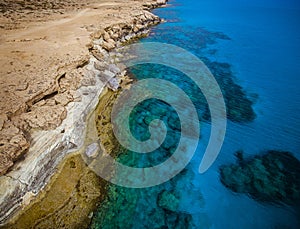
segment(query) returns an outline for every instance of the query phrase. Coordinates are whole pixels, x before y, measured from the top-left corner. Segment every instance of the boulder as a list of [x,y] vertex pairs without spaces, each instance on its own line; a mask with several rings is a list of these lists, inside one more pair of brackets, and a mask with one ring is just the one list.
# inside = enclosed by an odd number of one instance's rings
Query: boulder
[[116,74],[108,70],[104,70],[104,71],[100,73],[100,80],[104,83],[109,82],[110,80],[116,76]]
[[108,42],[110,38],[110,37],[109,33],[105,31],[103,34],[103,39]]
[[98,50],[91,50],[91,53],[97,60],[102,61],[104,56],[103,56],[102,52],[101,54]]
[[119,87],[119,83],[118,79],[114,78],[110,79],[112,80],[109,80],[108,84],[108,88],[109,88],[114,91],[116,91]]
[[130,34],[131,35],[127,35],[124,37],[126,41],[128,41],[134,36]]
[[114,64],[110,64],[108,67],[108,69],[109,71],[114,73],[117,74],[121,72],[121,70]]
[[110,39],[106,42],[105,40],[102,44],[102,46],[105,50],[109,51],[115,48],[115,41],[112,39]]
[[116,32],[112,34],[111,37],[113,40],[117,41],[120,36],[120,33],[118,32]]
[[103,37],[104,30],[99,30],[91,34],[91,37],[94,39],[99,39],[102,35]]
[[93,143],[88,146],[87,147],[85,151],[85,154],[90,158],[96,158],[97,155],[99,150],[99,145],[97,143]]
[[159,5],[163,5],[166,4],[167,1],[165,0],[158,0],[155,2]]
[[107,64],[103,61],[98,61],[94,62],[94,65],[95,69],[100,70],[98,71],[103,71],[107,68]]

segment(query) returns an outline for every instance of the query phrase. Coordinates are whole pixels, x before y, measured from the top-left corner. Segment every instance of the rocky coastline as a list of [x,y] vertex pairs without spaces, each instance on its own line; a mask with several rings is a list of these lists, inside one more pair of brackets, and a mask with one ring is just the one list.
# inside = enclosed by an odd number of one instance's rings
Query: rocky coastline
[[[28,97],[15,106],[9,106],[9,101],[0,107],[5,112],[1,112],[0,124],[1,148],[0,154],[1,158],[0,197],[0,227],[14,221],[21,216],[24,209],[29,209],[42,195],[46,195],[48,186],[54,183],[58,178],[53,178],[60,172],[59,165],[68,157],[72,157],[72,153],[79,151],[84,144],[87,118],[96,107],[99,101],[99,97],[106,85],[111,90],[117,90],[120,84],[120,78],[127,74],[124,66],[118,64],[118,53],[113,51],[116,47],[147,35],[150,27],[161,22],[161,19],[149,12],[150,9],[164,5],[166,1],[138,1],[130,11],[114,23],[104,27],[94,28],[89,34],[89,41],[85,45],[86,52],[65,61],[64,67],[58,68],[53,81],[41,87],[39,91]],[[59,203],[59,208],[48,213],[54,215],[66,205]],[[32,90],[30,83],[26,82],[23,90]],[[100,198],[103,193],[94,198]],[[10,228],[20,228],[16,225]],[[20,87],[22,83],[20,83],[15,87]],[[49,216],[45,213],[44,218]]]

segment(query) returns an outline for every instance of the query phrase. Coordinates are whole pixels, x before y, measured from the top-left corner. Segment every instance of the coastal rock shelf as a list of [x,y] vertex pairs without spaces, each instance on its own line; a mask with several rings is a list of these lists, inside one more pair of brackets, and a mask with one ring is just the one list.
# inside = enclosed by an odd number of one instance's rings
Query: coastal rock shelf
[[107,51],[109,51],[120,45],[130,41],[141,37],[147,35],[149,27],[153,25],[157,24],[161,21],[160,18],[147,11],[136,11],[138,12],[133,12],[131,16],[135,19],[128,23],[121,23],[111,26],[92,34],[94,41],[94,45],[90,48],[95,57],[101,60],[102,54],[95,52],[99,46],[100,46]]
[[[106,193],[106,181],[100,180],[98,176],[89,170],[79,153],[74,155],[68,155],[62,164],[60,164],[57,169],[58,170],[51,180],[49,184],[37,197],[33,199],[31,203],[20,212],[20,216],[13,221],[0,228],[87,228],[90,222],[89,216],[95,209],[97,202],[101,202],[104,198]],[[26,193],[26,197],[29,201],[30,196],[35,194]]]
[[[0,175],[0,225],[4,225],[14,217],[20,217],[22,209],[26,208],[38,197],[40,192],[50,181],[51,176],[57,172],[57,167],[69,153],[79,150],[83,146],[86,127],[86,119],[89,113],[95,109],[100,94],[105,86],[116,91],[120,85],[120,78],[126,74],[125,67],[118,63],[118,55],[114,48],[146,35],[150,26],[157,24],[161,21],[158,17],[152,14],[148,10],[165,4],[165,1],[140,1],[129,1],[123,9],[119,8],[124,2],[107,2],[95,5],[90,9],[85,9],[69,19],[63,19],[57,22],[52,22],[42,28],[32,29],[28,32],[29,42],[36,42],[36,48],[54,47],[50,59],[57,57],[56,62],[50,61],[47,65],[47,58],[43,60],[43,53],[38,52],[44,65],[42,69],[35,65],[36,73],[31,67],[35,57],[36,53],[31,54],[32,58],[24,61],[30,71],[24,70],[24,80],[13,84],[14,92],[5,89],[6,97],[1,103],[0,130]],[[14,46],[9,48],[15,48],[23,42],[15,36],[8,34],[6,43],[11,42]],[[60,34],[61,31],[67,31],[67,36],[61,40],[50,41],[52,34]],[[102,10],[107,13],[107,17],[103,16],[103,22],[94,21]],[[61,42],[66,52],[62,55],[57,53],[61,46],[56,42]],[[46,33],[46,37],[42,39],[36,39],[37,31],[41,34]],[[81,38],[70,37],[77,33]],[[82,24],[79,29],[75,21]],[[15,70],[8,68],[8,74]],[[16,57],[7,56],[8,60]],[[46,75],[50,78],[43,81]],[[20,64],[19,69],[25,68]],[[22,99],[15,99],[22,95]]]
[[[94,76],[90,76],[85,67],[89,62],[87,55],[79,58],[80,59],[73,58],[72,62],[64,66],[63,70],[58,70],[58,74],[55,78],[55,83],[45,90],[29,97],[27,101],[19,106],[16,106],[16,110],[11,110],[15,106],[11,106],[7,103],[7,111],[0,116],[0,131],[1,146],[0,157],[0,175],[5,174],[21,156],[25,154],[29,147],[30,143],[30,137],[27,133],[34,129],[48,130],[57,128],[67,116],[65,106],[72,101],[80,100],[80,96],[76,91],[79,87],[95,85],[95,81]],[[109,57],[108,51],[123,43],[139,37],[144,36],[148,33],[147,28],[160,22],[158,17],[147,11],[139,10],[129,15],[129,22],[114,24],[92,34],[93,44],[88,45],[90,53],[92,53],[95,58],[101,62]],[[107,66],[104,64],[95,64],[94,66],[100,71]],[[112,80],[108,85],[116,89],[117,83]],[[109,77],[114,79],[114,74]],[[29,86],[27,85],[23,90],[24,90]],[[2,107],[5,111],[5,106]]]

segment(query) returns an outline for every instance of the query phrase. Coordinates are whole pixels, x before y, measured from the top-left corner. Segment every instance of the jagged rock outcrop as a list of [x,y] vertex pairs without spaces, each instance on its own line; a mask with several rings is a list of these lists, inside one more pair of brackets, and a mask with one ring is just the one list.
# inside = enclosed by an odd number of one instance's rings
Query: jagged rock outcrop
[[[10,123],[9,125],[14,127],[14,133],[18,134],[23,137],[19,144],[14,138],[14,148],[5,138],[5,128],[0,132],[1,149],[0,153],[3,160],[0,169],[0,174],[5,174],[6,171],[11,168],[16,160],[25,154],[30,144],[30,137],[25,134],[32,129],[43,130],[56,129],[66,117],[66,111],[65,107],[68,103],[73,101],[75,92],[80,86],[86,86],[95,85],[95,81],[94,77],[90,77],[85,73],[86,69],[82,68],[88,63],[88,55],[79,58],[74,58],[72,62],[68,63],[62,68],[57,70],[58,77],[47,90],[40,92],[36,92],[32,91],[32,96],[29,97],[26,103],[20,105],[18,110],[12,111],[8,110],[3,116]],[[99,60],[97,64],[95,60],[95,66],[100,65],[103,60],[109,56],[107,53],[120,44],[137,38],[147,33],[150,26],[159,23],[161,19],[149,12],[144,10],[134,12],[130,16],[132,22],[126,23],[120,23],[109,26],[92,34],[93,43],[90,48],[90,52],[95,58]],[[115,77],[120,70],[112,65],[100,75],[105,76],[101,80],[108,83],[109,88],[116,90],[119,86],[119,82]],[[28,83],[24,83],[23,88],[19,88],[23,85],[18,85],[18,90],[29,90]],[[4,118],[1,118],[1,122],[5,123]],[[156,6],[162,4],[155,2]],[[97,70],[104,70],[96,67]],[[21,148],[17,151],[15,148]]]
[[[109,26],[96,29],[92,27],[84,27],[92,32],[90,44],[80,43],[80,45],[86,45],[86,50],[75,55],[67,55],[64,63],[60,63],[58,58],[53,62],[54,57],[50,57],[49,66],[45,65],[42,69],[37,68],[35,73],[26,72],[26,76],[31,76],[23,82],[14,83],[12,87],[23,97],[16,97],[9,89],[5,90],[7,98],[1,102],[0,107],[5,112],[0,118],[0,175],[0,222],[0,226],[5,223],[23,207],[29,204],[31,200],[46,186],[58,165],[66,155],[82,146],[84,141],[85,122],[88,115],[97,105],[99,96],[102,90],[106,85],[114,91],[119,87],[119,78],[125,74],[124,66],[113,63],[117,60],[117,54],[113,52],[113,48],[147,34],[149,26],[159,23],[161,19],[147,11],[140,8],[148,9],[162,4],[153,0],[149,6],[144,2],[139,1],[132,3],[132,9],[114,24]],[[109,73],[109,80],[100,79],[104,72]],[[44,71],[49,78],[44,83],[40,78],[45,78]],[[28,42],[14,39],[10,42]],[[33,84],[34,80],[41,80],[39,84]],[[37,40],[43,43],[47,38]],[[28,69],[31,64],[27,63]],[[81,15],[77,14],[75,19]],[[54,62],[58,65],[53,66]]]
[[112,26],[107,27],[102,30],[94,32],[91,36],[94,40],[93,44],[89,47],[92,53],[96,59],[100,59],[108,53],[104,51],[110,51],[122,43],[129,42],[132,40],[139,38],[146,35],[149,31],[149,27],[161,22],[161,19],[157,16],[147,11],[139,10],[141,11],[135,11],[130,15],[134,19],[127,23],[119,23]]

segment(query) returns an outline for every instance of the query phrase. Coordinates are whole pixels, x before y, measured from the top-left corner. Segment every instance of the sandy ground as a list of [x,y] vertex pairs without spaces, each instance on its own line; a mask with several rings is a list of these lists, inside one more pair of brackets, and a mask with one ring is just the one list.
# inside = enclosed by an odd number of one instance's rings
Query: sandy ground
[[[70,172],[76,167],[66,157],[76,151],[81,150],[85,140],[86,119],[99,103],[99,97],[106,83],[100,76],[106,72],[109,65],[115,61],[113,47],[145,35],[150,27],[162,21],[147,10],[163,5],[166,0],[87,0],[83,1],[75,0],[0,0],[0,99],[0,227],[16,220],[19,216],[29,224],[28,228],[36,223],[34,219],[39,219],[41,224],[51,222],[58,228],[56,224],[64,222],[70,225],[77,224],[79,215],[83,217],[78,221],[86,223],[89,212],[95,207],[95,201],[88,206],[82,205],[74,209],[71,203],[78,201],[75,194],[78,186],[86,177],[85,169],[79,170],[75,180],[70,179],[70,189],[65,190],[66,181],[58,170],[62,166]],[[61,190],[65,192],[65,198],[53,205],[51,198],[56,198],[62,195],[48,195],[51,191]],[[98,192],[96,196],[91,186],[91,196],[94,201],[102,194]],[[64,182],[57,186],[62,188],[52,188],[52,184],[56,184],[61,176]],[[26,217],[21,217],[26,211],[33,212]],[[82,163],[82,158],[77,157],[78,166]],[[25,228],[15,224],[12,228]],[[42,206],[43,211],[38,210],[37,206]],[[70,162],[72,166],[63,166]]]
[[0,175],[6,173],[18,159],[22,158],[29,148],[32,130],[45,130],[54,129],[59,126],[67,114],[65,107],[69,102],[81,99],[76,97],[76,90],[83,85],[82,78],[84,74],[84,67],[88,62],[89,51],[87,47],[91,40],[90,35],[111,24],[121,22],[126,22],[126,18],[130,19],[132,12],[139,10],[145,5],[157,2],[150,0],[131,0],[127,1],[121,0],[88,0],[84,1],[74,0],[21,0],[17,1],[7,0],[0,0],[0,98]]

